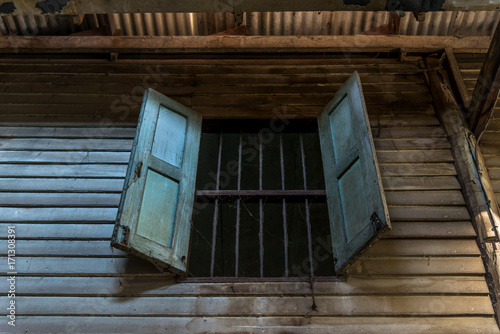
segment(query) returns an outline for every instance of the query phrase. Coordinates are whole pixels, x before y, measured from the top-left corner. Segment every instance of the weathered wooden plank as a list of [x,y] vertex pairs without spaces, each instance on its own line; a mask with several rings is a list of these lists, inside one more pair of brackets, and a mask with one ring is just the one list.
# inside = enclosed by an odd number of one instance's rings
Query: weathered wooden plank
[[480,255],[479,249],[475,240],[420,240],[380,240],[364,253],[364,257],[389,256],[389,257],[404,256],[452,256],[475,255]]
[[[86,125],[92,122],[120,125],[136,125],[140,104],[130,104],[124,103],[117,106],[114,113],[109,104],[102,105],[48,104],[2,104],[2,125],[9,125],[15,120],[16,125],[22,122],[28,125],[40,125],[39,121],[56,121],[48,124],[61,123],[65,125],[74,126],[80,122]],[[276,113],[292,118],[313,118],[323,109],[325,105],[287,104],[277,105],[262,104],[230,106],[224,104],[216,106],[191,106],[193,110],[201,112],[205,118],[246,118],[259,119],[276,117]],[[417,111],[413,114],[398,111],[403,107],[396,104],[389,107],[385,104],[377,105],[368,105],[368,110],[380,111],[380,107],[386,108],[387,111],[394,110],[393,115],[388,116],[384,113],[378,112],[378,120],[372,117],[372,123],[378,127],[397,126],[434,126],[439,125],[437,119],[425,111],[428,104],[416,104]],[[374,116],[377,116],[377,112],[373,112]],[[410,108],[407,104],[405,108]],[[29,123],[26,121],[34,121]]]
[[81,164],[104,163],[128,163],[130,156],[129,152],[95,152],[73,151],[0,151],[0,162],[9,163],[77,163]]
[[[127,53],[134,52],[141,53],[194,53],[201,52],[205,53],[250,52],[285,52],[359,52],[361,45],[364,52],[397,52],[402,48],[408,51],[420,51],[435,52],[447,47],[455,48],[457,52],[467,50],[483,49],[490,43],[490,36],[472,37],[432,36],[390,36],[358,34],[354,36],[233,36],[230,37],[217,35],[205,36],[138,36],[132,37],[94,36],[90,39],[84,36],[16,36],[0,37],[0,50],[5,53],[30,52],[40,53],[97,52],[101,51]],[[114,12],[110,9],[106,13]]]
[[[500,146],[497,144],[499,143],[491,142],[486,142],[480,144],[481,151],[486,155],[500,155]],[[500,121],[499,124],[500,126]]]
[[[399,128],[378,128],[372,129],[372,134],[374,139],[381,138],[412,138],[419,139],[442,138],[446,138],[446,135],[443,129],[439,126],[432,127],[428,126],[428,127]],[[373,107],[369,109],[370,114],[372,114]],[[433,109],[431,115],[433,115],[434,113]],[[432,109],[432,105],[427,105],[430,106]],[[414,112],[412,109],[412,113]]]
[[488,131],[500,131],[500,119],[498,118],[493,118],[488,124]]
[[330,333],[334,327],[336,334],[349,334],[357,331],[368,334],[391,333],[412,333],[433,334],[437,333],[448,334],[459,334],[480,333],[491,334],[499,332],[494,318],[490,316],[444,317],[324,317],[307,316],[239,317],[122,317],[117,321],[115,317],[47,316],[16,316],[16,327],[12,327],[12,333],[23,333],[35,331],[44,332],[67,332],[69,328],[72,333],[118,333],[130,332],[165,333],[172,332],[182,334],[188,334],[205,332],[226,334],[253,331],[263,332],[271,334],[282,334],[285,327],[288,334],[305,334]]
[[2,193],[0,197],[0,206],[11,206],[32,207],[43,206],[66,207],[117,207],[121,196],[119,193],[110,193],[106,194],[98,193],[89,193],[85,194],[77,193]]
[[462,193],[458,190],[452,191],[436,191],[385,191],[386,200],[389,205],[429,205],[434,206],[461,205],[461,206],[465,205]]
[[[473,240],[381,240],[366,252],[364,256],[368,257],[377,256],[449,256],[480,255],[476,242]],[[112,248],[109,241],[91,240],[31,240],[23,242],[19,241],[16,245],[16,255],[21,256],[62,256],[85,257],[125,257],[127,253]],[[7,240],[0,240],[0,244],[1,248],[0,255],[7,256]]]
[[[16,236],[16,240],[28,240],[32,239],[45,240],[60,239],[83,240],[103,240],[109,242],[111,236],[113,231],[113,222],[97,224],[81,223],[73,223],[69,224],[65,223],[39,222],[34,222],[30,223],[15,223]],[[8,226],[13,225],[10,223],[0,223],[0,227],[7,231]],[[3,238],[7,238],[6,234],[1,237]]]
[[62,164],[37,164],[0,164],[0,177],[53,177],[63,178],[84,177],[107,178],[124,178],[125,176],[127,165],[123,164],[119,165],[115,164]]
[[[332,97],[332,93],[316,93],[305,92],[298,94],[293,94],[289,92],[284,94],[244,94],[238,95],[234,94],[180,95],[175,95],[169,94],[169,97],[187,106],[207,106],[230,105],[273,104],[283,105],[285,104],[318,105],[325,105]],[[97,94],[14,94],[0,93],[0,102],[7,104],[47,104],[56,102],[60,104],[77,104],[84,105],[88,104],[92,105],[96,104],[118,106],[125,101],[132,100],[138,103],[135,95],[115,94],[111,95]],[[401,92],[395,93],[386,93],[382,94],[378,93],[365,93],[365,99],[367,104],[380,104],[402,102],[421,102],[430,103],[431,99],[428,93]]]
[[[89,241],[73,240],[28,240],[26,241],[20,241],[16,243],[16,256],[44,256],[48,257],[53,256],[91,257],[124,257],[129,254],[111,247],[109,240],[105,241],[93,240]],[[1,256],[7,256],[7,240],[0,240],[0,244],[6,251],[0,251]]]
[[[288,55],[271,56],[263,58],[243,58],[229,57],[193,58],[175,57],[159,59],[150,59],[144,58],[139,60],[119,58],[114,64],[117,66],[144,65],[152,64],[153,65],[243,65],[320,65],[332,64],[334,65],[343,64],[358,64],[362,65],[379,64],[396,64],[400,62],[398,58],[375,58],[370,54],[359,53],[350,55],[348,59],[342,54],[331,54],[322,56],[318,55],[314,57],[299,57],[292,55]],[[21,59],[15,58],[1,58],[1,64],[23,63],[30,64],[36,63],[53,64],[104,65],[109,65],[109,60],[102,58],[83,58],[79,59],[69,58],[61,58],[56,60],[52,58],[37,58],[35,62],[33,59]],[[461,61],[473,62],[477,62],[476,58],[484,60],[484,54],[459,54],[464,57]]]
[[492,187],[496,190],[494,191],[499,192],[498,190],[500,190],[500,180],[492,180]]
[[130,151],[132,146],[132,140],[120,139],[101,139],[97,138],[75,139],[37,139],[16,138],[12,139],[0,139],[0,149],[5,150],[72,150],[95,151]]
[[[430,126],[434,126],[439,125],[438,119],[434,116],[415,116],[399,117],[383,115],[378,117],[370,117],[370,122],[372,129],[378,127],[391,127],[389,126],[398,127],[411,127]],[[369,111],[369,105],[368,108]]]
[[[184,282],[177,284],[163,277],[133,277],[17,277],[15,286],[22,296],[59,296],[72,295],[85,296],[89,295],[110,296],[126,295],[131,296],[227,296],[231,297],[235,295],[274,296],[309,295],[311,291],[309,282],[264,282],[257,285],[253,282],[235,283],[190,283]],[[403,277],[393,278],[389,277],[379,278],[350,277],[346,282],[315,282],[315,295],[333,296],[337,295],[412,294],[452,294],[456,295],[479,294],[487,295],[489,290],[483,277],[451,276],[434,277]],[[0,280],[0,289],[8,291],[8,280]]]
[[[99,258],[93,257],[89,258],[73,257],[16,257],[16,269],[19,274],[27,275],[48,276],[71,275],[80,276],[128,276],[133,275],[166,277],[166,275],[159,272],[157,268],[152,264],[135,256],[131,256],[126,258],[120,257],[115,257]],[[5,257],[1,257],[2,260],[7,261]]]
[[[4,191],[11,192],[15,191],[26,192],[93,192],[121,192],[123,188],[124,179],[101,179],[69,178],[63,177],[65,178],[0,178],[0,191]],[[37,173],[31,176],[38,176]]]
[[117,210],[116,208],[28,208],[0,207],[0,221],[6,222],[51,221],[115,221]]
[[398,138],[376,139],[374,140],[375,144],[375,148],[378,150],[391,150],[414,149],[442,149],[451,148],[447,138],[422,138],[408,139],[404,138],[402,139]]
[[383,185],[385,190],[450,190],[461,189],[460,185],[456,177],[450,176],[433,176],[415,177],[411,176],[405,177],[382,177]]
[[130,127],[126,128],[120,127],[46,127],[12,126],[10,127],[0,127],[0,137],[25,138],[103,138],[126,139],[133,139],[136,131],[135,127]]
[[[243,81],[232,85],[216,84],[217,78],[214,83],[210,84],[190,85],[181,85],[167,82],[158,87],[158,91],[167,95],[202,94],[256,94],[275,93],[279,94],[302,93],[307,92],[314,93],[330,93],[334,92],[340,88],[341,84],[333,82],[329,83],[312,82],[289,85],[277,84],[270,84],[263,82],[252,84],[247,84]],[[129,83],[103,83],[99,84],[83,83],[68,80],[67,76],[61,76],[61,80],[46,83],[22,82],[8,82],[0,83],[0,92],[7,93],[42,93],[53,94],[56,89],[59,94],[85,94],[89,92],[99,92],[102,94],[120,94],[133,91],[141,92],[143,88],[134,84],[134,79],[131,79]],[[371,93],[375,92],[384,93],[395,93],[399,92],[404,93],[423,93],[428,92],[428,87],[421,83],[406,80],[402,75],[400,79],[393,79],[399,83],[386,83],[382,80],[379,84],[371,82],[363,83],[364,92]],[[270,79],[278,77],[274,75],[269,75]],[[166,81],[173,81],[165,76]],[[9,72],[1,74],[10,76]],[[158,77],[165,74],[157,73]],[[185,76],[189,78],[190,74]]]
[[463,222],[393,222],[392,226],[392,230],[385,235],[385,238],[464,238],[476,238],[476,233],[470,221]]
[[[93,223],[81,222],[68,223],[56,222],[43,222],[20,223],[16,223],[16,239],[21,240],[37,239],[40,240],[62,239],[81,240],[103,240],[108,241],[112,234],[113,228],[112,222],[106,222],[97,224]],[[476,237],[475,232],[470,222],[394,222],[393,229],[383,237],[388,238],[438,238],[442,239],[467,238],[472,239]],[[0,223],[0,227],[6,230],[9,223]]]
[[[51,297],[52,304],[50,308],[45,307],[47,300],[42,297],[16,297],[16,311],[24,315],[110,315],[119,316],[134,315],[163,316],[167,315],[182,316],[237,316],[280,315],[304,315],[311,312],[311,297],[305,297],[239,297],[235,298],[215,297],[163,297],[161,307],[158,306],[159,298],[151,297],[144,297],[137,299],[122,297]],[[317,296],[315,300],[318,307],[314,315],[323,316],[340,316],[357,315],[386,316],[395,314],[402,315],[492,315],[493,311],[490,300],[488,296]],[[438,302],[441,307],[435,307],[429,306]],[[1,296],[0,299],[4,304],[7,297]]]
[[[227,73],[223,75],[217,74],[202,74],[180,75],[164,74],[152,68],[153,72],[148,80],[152,84],[161,83],[161,86],[178,85],[190,86],[197,85],[230,85],[269,84],[284,86],[298,84],[343,84],[353,72],[313,74],[295,74],[293,70],[284,74],[277,74],[255,75]],[[130,85],[132,81],[141,83],[144,79],[144,75],[132,74],[123,74],[117,75],[102,73],[100,75],[83,73],[79,74],[72,72],[66,74],[48,73],[41,74],[36,72],[31,73],[22,71],[15,73],[2,73],[2,83],[32,83],[45,84],[56,86],[70,84],[90,84],[95,85],[97,81],[101,84],[120,85]],[[360,73],[363,84],[405,84],[412,85],[425,84],[423,74],[410,74],[402,73],[392,74],[370,73]],[[78,76],[78,81],[73,80]]]
[[469,220],[470,218],[469,214],[465,206],[456,207],[442,206],[390,206],[389,209],[391,220],[398,221],[458,221]]
[[408,258],[362,258],[353,264],[348,273],[350,275],[441,275],[445,274],[464,275],[480,275],[484,274],[484,266],[480,256],[476,257],[430,257]]
[[327,64],[302,64],[298,66],[294,64],[286,64],[286,60],[283,64],[252,64],[253,59],[249,59],[245,64],[234,65],[218,64],[162,64],[157,62],[149,65],[144,65],[138,62],[132,63],[115,62],[111,64],[79,64],[79,66],[62,62],[56,63],[0,63],[0,73],[13,73],[22,72],[27,73],[88,74],[105,74],[110,75],[117,74],[128,75],[132,74],[149,75],[167,75],[180,74],[184,75],[195,74],[262,74],[317,74],[330,73],[350,75],[354,71],[361,73],[384,73],[384,75],[395,73],[423,73],[417,62],[393,63],[375,62],[371,64],[347,64],[343,61]]
[[[498,155],[485,155],[484,158],[487,167],[500,167],[500,154]],[[483,135],[483,139],[484,137],[486,135]],[[481,149],[482,148],[481,146],[483,145],[480,145]]]
[[495,132],[487,131],[489,132],[485,132],[483,136],[481,138],[481,145],[485,144],[483,143],[488,143],[497,144],[497,146],[500,146],[500,132]]
[[[404,163],[415,162],[420,163],[443,162],[454,162],[450,149],[445,149],[443,150],[381,150],[377,151],[377,159],[379,163],[387,163],[391,162],[396,163]],[[389,129],[396,129],[394,128],[386,128]]]
[[488,167],[488,172],[491,179],[496,180],[500,179],[500,168],[498,167]]
[[380,163],[379,165],[380,171],[383,176],[409,176],[407,175],[416,176],[439,176],[456,175],[457,173],[455,167],[452,163],[419,163],[397,164],[386,164]]
[[[153,265],[132,256],[125,258],[119,257],[111,258],[107,257],[103,258],[59,257],[16,257],[16,269],[19,274],[43,276],[98,276],[157,275],[163,275]],[[353,269],[348,275],[480,275],[484,274],[484,267],[480,257],[406,257],[402,258],[372,258],[360,259],[353,265]],[[7,261],[4,256],[0,260]]]

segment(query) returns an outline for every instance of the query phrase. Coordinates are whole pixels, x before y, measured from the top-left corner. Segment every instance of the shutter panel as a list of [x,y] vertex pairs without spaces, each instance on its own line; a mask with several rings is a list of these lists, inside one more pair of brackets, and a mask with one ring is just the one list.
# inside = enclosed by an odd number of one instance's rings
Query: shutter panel
[[354,72],[323,111],[318,118],[320,140],[324,170],[326,190],[333,249],[335,260],[335,269],[338,273],[342,273],[360,256],[361,252],[376,241],[380,235],[391,227],[375,151],[374,145],[360,81],[358,73]]
[[196,175],[201,132],[201,115],[189,109],[153,90],[149,89],[145,93],[134,143],[123,190],[112,240],[112,245],[117,248],[134,254],[144,258],[167,270],[178,274],[186,272],[186,266],[189,247],[195,190]]

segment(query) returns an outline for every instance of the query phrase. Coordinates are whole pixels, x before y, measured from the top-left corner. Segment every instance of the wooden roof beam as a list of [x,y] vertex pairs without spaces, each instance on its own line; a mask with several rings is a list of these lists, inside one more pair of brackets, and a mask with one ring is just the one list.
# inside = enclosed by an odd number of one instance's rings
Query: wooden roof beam
[[111,52],[130,53],[198,53],[277,52],[396,52],[403,48],[407,52],[420,52],[425,53],[441,51],[447,48],[453,48],[455,52],[486,52],[492,37],[482,36],[465,37],[461,38],[447,36],[408,36],[396,35],[392,36],[368,35],[341,36],[213,36],[153,36],[147,37],[113,36],[19,36],[0,37],[0,53],[107,53]]
[[292,0],[288,1],[274,0],[261,1],[257,0],[193,0],[173,1],[139,0],[94,1],[80,0],[13,0],[0,5],[0,15],[66,14],[72,15],[85,14],[130,13],[201,12],[205,13],[222,12],[231,12],[236,13],[249,12],[288,11],[361,11],[365,10],[374,11],[395,10],[424,12],[429,11],[452,10],[468,11],[489,10],[500,10],[499,2],[479,0],[443,0],[439,1],[417,0],[331,0],[327,1],[321,0]]
[[481,70],[471,99],[469,111],[470,117],[470,126],[475,135],[479,140],[493,116],[493,111],[499,95],[500,87],[500,24],[498,24],[493,38]]

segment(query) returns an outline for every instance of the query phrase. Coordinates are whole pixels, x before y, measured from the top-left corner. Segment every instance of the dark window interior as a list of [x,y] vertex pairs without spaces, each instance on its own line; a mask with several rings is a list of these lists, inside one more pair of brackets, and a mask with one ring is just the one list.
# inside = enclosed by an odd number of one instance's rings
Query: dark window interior
[[246,120],[204,121],[197,180],[197,202],[195,206],[189,265],[189,275],[197,277],[284,277],[329,276],[335,275],[333,261],[322,163],[316,119],[301,120]]

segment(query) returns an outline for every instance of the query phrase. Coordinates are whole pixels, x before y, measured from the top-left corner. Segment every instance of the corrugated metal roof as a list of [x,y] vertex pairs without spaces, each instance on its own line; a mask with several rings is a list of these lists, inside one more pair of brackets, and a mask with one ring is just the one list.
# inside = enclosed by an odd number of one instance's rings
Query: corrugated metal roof
[[[243,22],[247,27],[247,35],[351,35],[363,33],[389,23],[390,14],[386,12],[352,11],[346,12],[336,11],[334,12],[251,12],[243,14]],[[147,36],[208,35],[236,27],[233,13],[127,13],[125,14],[113,14],[115,27],[122,30],[125,36]],[[444,11],[426,13],[425,21],[417,22],[412,13],[405,13],[400,22],[400,35],[429,35],[478,36],[491,35],[500,19],[500,11],[486,11],[470,12]],[[104,26],[104,15],[86,14],[81,21],[76,17],[65,15],[3,16],[0,21],[0,32],[4,35],[66,35]]]

